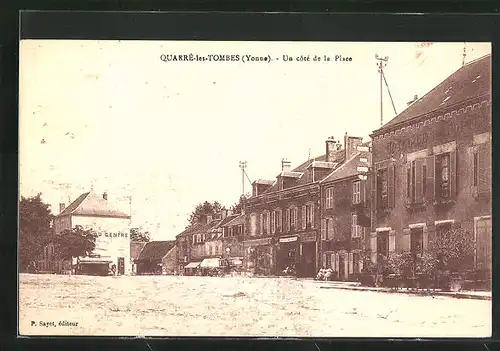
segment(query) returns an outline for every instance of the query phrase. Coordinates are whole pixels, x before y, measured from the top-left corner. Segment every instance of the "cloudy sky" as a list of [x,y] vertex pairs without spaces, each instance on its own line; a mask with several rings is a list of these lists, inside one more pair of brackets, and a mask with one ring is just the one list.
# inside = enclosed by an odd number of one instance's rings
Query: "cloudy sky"
[[[20,46],[20,192],[23,197],[42,192],[43,199],[52,205],[53,212],[58,214],[58,203],[71,201],[92,187],[97,192],[107,191],[111,202],[128,213],[130,195],[133,225],[149,230],[155,240],[170,239],[184,229],[189,214],[198,202],[216,200],[228,206],[236,202],[242,191],[241,171],[238,166],[240,159],[248,162],[247,173],[251,179],[274,179],[281,169],[280,162],[284,156],[295,165],[324,152],[324,140],[331,135],[340,140],[346,132],[369,140],[370,132],[380,127],[380,83],[374,54],[390,57],[385,72],[397,112],[401,112],[414,95],[421,96],[462,65],[464,43],[318,43],[103,41],[56,41],[24,40]],[[160,54],[206,54],[269,55],[280,60],[269,63],[215,62],[161,62]],[[282,54],[292,57],[307,55],[352,57],[352,62],[283,62]],[[466,43],[466,63],[491,52],[489,43]],[[384,85],[384,123],[396,116]]]

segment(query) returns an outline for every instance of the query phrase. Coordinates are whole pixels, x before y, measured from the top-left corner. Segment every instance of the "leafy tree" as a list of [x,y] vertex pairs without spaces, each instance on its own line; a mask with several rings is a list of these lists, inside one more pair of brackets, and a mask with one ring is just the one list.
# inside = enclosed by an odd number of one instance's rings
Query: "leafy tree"
[[149,242],[150,240],[150,233],[147,231],[143,232],[138,228],[131,228],[130,231],[130,237],[131,241],[138,242]]
[[41,192],[32,197],[21,197],[19,211],[20,222],[19,223],[19,262],[21,271],[26,271],[30,263],[37,260],[46,244],[50,241],[52,234],[52,224],[53,216],[50,209],[50,205],[43,202],[41,198]]
[[188,227],[192,226],[204,216],[207,215],[213,215],[225,209],[219,202],[215,201],[213,203],[206,201],[203,203],[201,203],[196,206],[195,210],[191,213],[189,218],[188,221]]
[[431,248],[441,268],[444,268],[452,272],[457,272],[468,269],[473,265],[474,243],[472,234],[464,229],[459,227],[443,232],[436,236],[431,244]]
[[78,225],[74,228],[65,230],[54,238],[55,252],[56,257],[63,260],[70,260],[74,257],[84,257],[89,255],[95,248],[95,244],[97,237],[97,233],[92,229],[84,230],[82,226]]
[[240,200],[234,204],[231,208],[234,214],[241,214],[244,204],[245,198],[246,197],[242,196],[238,199]]

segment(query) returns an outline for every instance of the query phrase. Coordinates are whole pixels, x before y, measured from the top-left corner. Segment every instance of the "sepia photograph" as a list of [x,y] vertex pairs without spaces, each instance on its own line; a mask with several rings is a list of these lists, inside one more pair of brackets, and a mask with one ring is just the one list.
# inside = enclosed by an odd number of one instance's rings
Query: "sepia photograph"
[[19,217],[18,240],[18,336],[298,337],[485,338],[492,335],[492,205],[491,42],[350,42],[95,40],[25,40],[19,42]]

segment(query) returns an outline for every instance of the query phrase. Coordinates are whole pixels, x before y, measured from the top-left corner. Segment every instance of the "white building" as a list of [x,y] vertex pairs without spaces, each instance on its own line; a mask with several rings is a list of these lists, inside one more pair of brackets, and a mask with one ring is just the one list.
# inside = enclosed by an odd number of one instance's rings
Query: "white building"
[[83,257],[79,258],[80,268],[85,272],[99,272],[107,271],[108,268],[115,268],[117,274],[122,275],[123,274],[127,275],[131,273],[130,256],[130,216],[120,211],[113,208],[108,202],[106,193],[100,195],[92,191],[80,195],[76,200],[66,207],[62,203],[60,206],[60,213],[54,217],[54,225],[55,235],[60,235],[64,230],[74,228],[79,225],[86,229],[93,229],[98,235],[96,242],[96,247],[90,257]]

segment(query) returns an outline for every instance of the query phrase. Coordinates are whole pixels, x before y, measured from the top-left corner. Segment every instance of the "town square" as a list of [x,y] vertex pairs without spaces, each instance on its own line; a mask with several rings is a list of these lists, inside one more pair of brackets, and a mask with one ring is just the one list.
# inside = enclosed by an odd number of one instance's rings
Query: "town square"
[[[50,41],[42,44],[23,42],[24,60],[21,64],[24,106],[20,119],[19,329],[21,335],[207,336],[316,337],[485,337],[491,335],[491,163],[491,46],[487,43],[319,43],[312,49],[312,44],[280,43],[273,47],[259,43],[233,43],[232,51],[244,50],[267,60],[237,61],[242,55],[227,54],[235,60],[198,62],[166,60],[177,44],[98,42],[59,44]],[[58,99],[32,82],[47,80],[48,50],[57,50],[65,61],[78,54],[89,58],[88,66],[56,68],[55,90],[77,82],[90,103],[85,105],[67,89],[68,100]],[[116,55],[137,59],[160,48],[164,53],[152,64],[122,78],[126,63],[111,63]],[[190,44],[198,57],[213,57],[222,43]],[[331,60],[279,60],[283,51],[291,57],[335,57]],[[298,81],[308,87],[301,94],[295,90]]]

